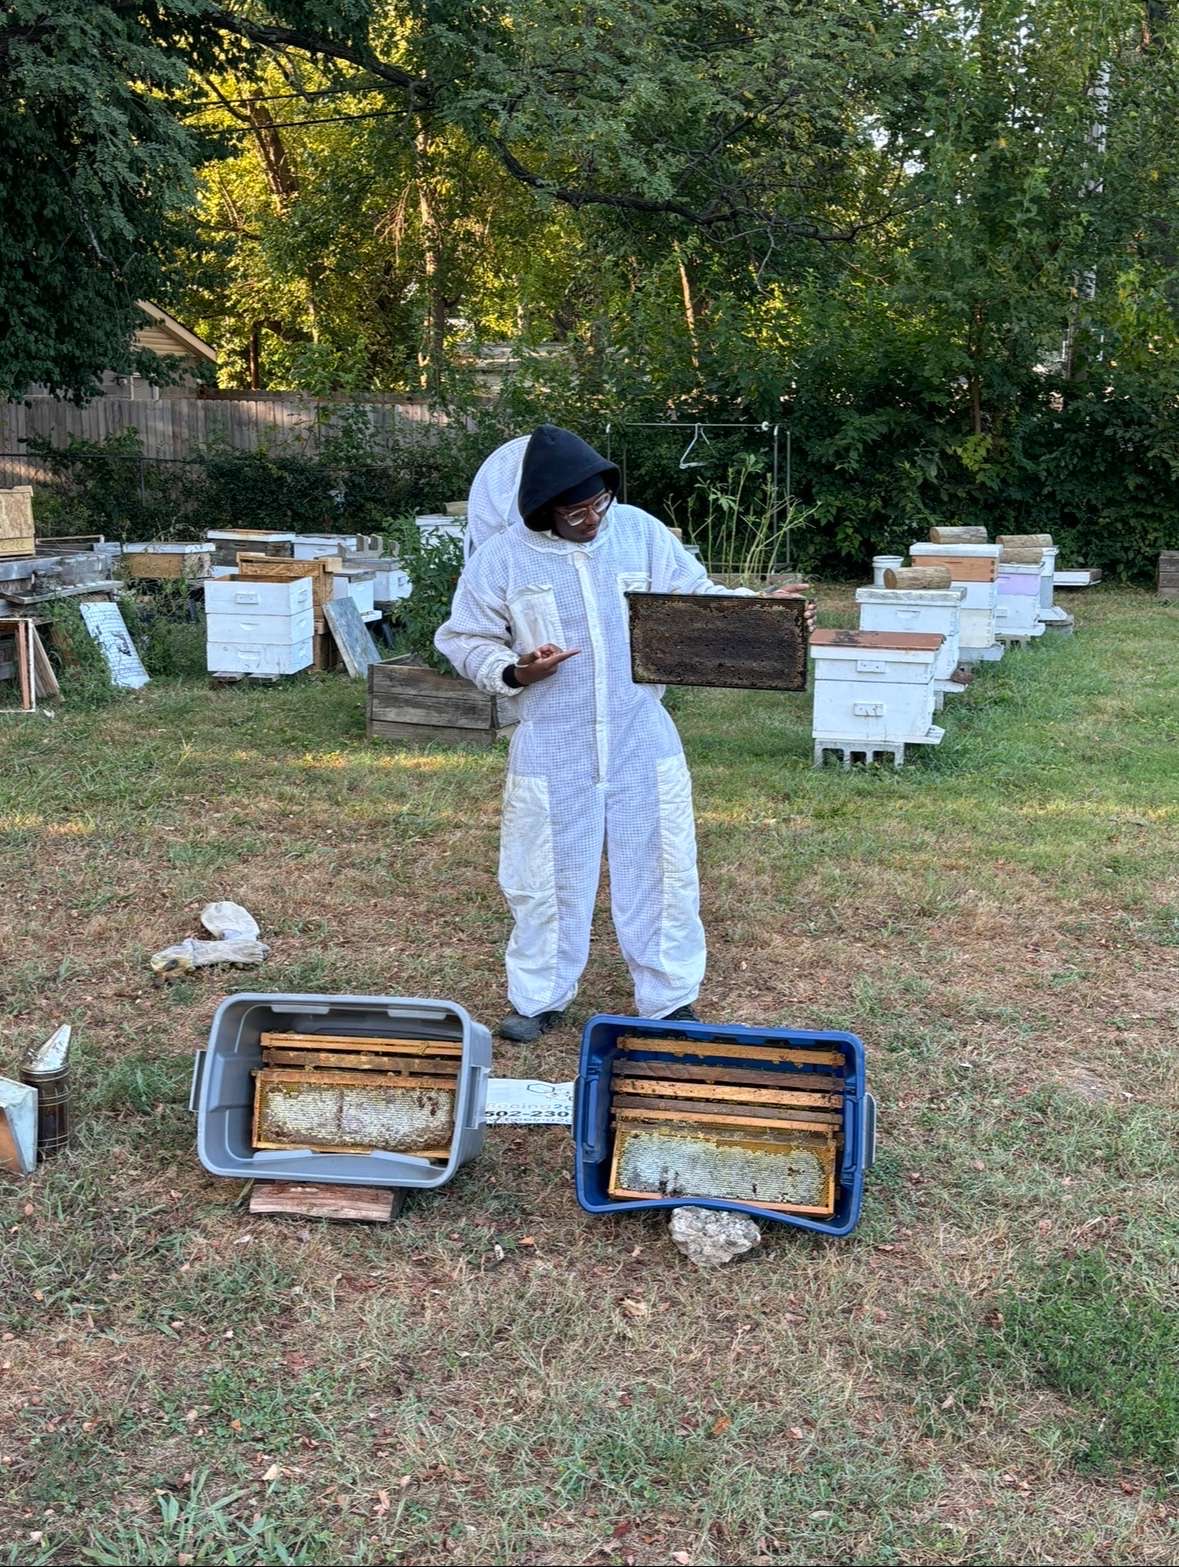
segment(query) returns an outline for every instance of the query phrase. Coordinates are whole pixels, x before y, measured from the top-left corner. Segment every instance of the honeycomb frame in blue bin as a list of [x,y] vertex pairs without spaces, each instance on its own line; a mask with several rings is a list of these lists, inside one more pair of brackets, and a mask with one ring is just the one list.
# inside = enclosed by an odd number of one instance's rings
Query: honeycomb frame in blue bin
[[[876,1105],[867,1089],[865,1053],[861,1039],[849,1033],[643,1019],[611,1014],[597,1014],[584,1024],[572,1119],[575,1189],[580,1207],[592,1214],[614,1214],[687,1205],[743,1213],[760,1221],[772,1221],[838,1239],[852,1233],[861,1217],[865,1174],[875,1156]],[[840,1049],[844,1055],[843,1146],[837,1176],[835,1211],[829,1219],[783,1212],[734,1199],[710,1197],[615,1198],[607,1190],[611,1155],[609,1078],[617,1040],[623,1035],[683,1041],[686,1054],[702,1056],[706,1061],[724,1061],[726,1044],[800,1047],[817,1045]],[[793,1077],[808,1069],[783,1067],[783,1075]]]

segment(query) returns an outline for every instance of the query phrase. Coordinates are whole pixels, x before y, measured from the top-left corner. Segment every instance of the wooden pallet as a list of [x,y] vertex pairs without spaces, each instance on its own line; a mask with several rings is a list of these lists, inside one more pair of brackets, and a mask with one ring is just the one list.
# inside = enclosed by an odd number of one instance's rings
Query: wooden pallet
[[775,1211],[828,1216],[835,1210],[836,1157],[843,1140],[843,1075],[830,1069],[845,1066],[843,1053],[822,1047],[762,1046],[623,1036],[612,1065],[610,1092],[614,1135],[608,1191],[620,1198],[715,1197],[746,1202]]

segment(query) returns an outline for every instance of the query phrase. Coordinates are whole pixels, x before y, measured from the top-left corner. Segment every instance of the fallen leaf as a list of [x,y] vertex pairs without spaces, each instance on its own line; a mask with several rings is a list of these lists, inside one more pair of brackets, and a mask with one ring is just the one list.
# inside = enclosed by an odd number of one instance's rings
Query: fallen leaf
[[536,1243],[535,1238],[529,1234],[519,1239],[518,1244],[522,1247],[535,1247]]
[[263,1474],[261,1478],[263,1483],[270,1483],[277,1480],[281,1473],[280,1467],[277,1463],[273,1463]]
[[377,1505],[375,1509],[376,1516],[382,1516],[388,1513],[391,1508],[391,1502],[389,1494],[386,1489],[379,1489],[377,1493]]
[[689,1553],[682,1551],[677,1551],[672,1553],[672,1559],[675,1563],[680,1564],[680,1567],[689,1567],[691,1560]]
[[711,1435],[716,1436],[721,1435],[731,1427],[732,1422],[730,1418],[726,1416],[721,1416],[716,1419],[711,1428]]
[[815,1520],[822,1520],[831,1518],[834,1514],[827,1510],[816,1510],[809,1514],[810,1519]]
[[791,1437],[797,1440],[801,1440],[804,1439],[804,1431],[800,1428],[796,1426],[789,1428],[789,1433]]
[[940,1408],[943,1410],[947,1410],[954,1406],[955,1402],[955,1397],[951,1392],[941,1403]]
[[230,1428],[235,1431],[241,1431],[243,1428],[241,1418],[236,1418],[230,1421]]
[[636,1319],[646,1317],[649,1313],[649,1306],[645,1301],[628,1298],[623,1298],[621,1305],[623,1311],[629,1316]]

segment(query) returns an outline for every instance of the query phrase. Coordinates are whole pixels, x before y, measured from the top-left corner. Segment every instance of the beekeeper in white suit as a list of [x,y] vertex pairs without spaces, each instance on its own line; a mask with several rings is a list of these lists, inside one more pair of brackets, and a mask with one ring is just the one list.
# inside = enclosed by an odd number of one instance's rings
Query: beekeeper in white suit
[[526,442],[517,502],[523,520],[479,542],[458,582],[450,617],[435,636],[436,645],[458,671],[489,694],[517,693],[519,723],[511,743],[502,817],[499,880],[515,921],[505,958],[511,1011],[498,1030],[505,1039],[530,1042],[557,1025],[576,994],[587,956],[603,851],[608,855],[613,923],[633,982],[639,1016],[691,1020],[705,971],[706,945],[700,914],[691,782],[676,728],[661,702],[659,688],[635,683],[631,676],[627,592],[725,593],[658,519],[635,507],[615,503],[619,471],[573,432],[542,424]]

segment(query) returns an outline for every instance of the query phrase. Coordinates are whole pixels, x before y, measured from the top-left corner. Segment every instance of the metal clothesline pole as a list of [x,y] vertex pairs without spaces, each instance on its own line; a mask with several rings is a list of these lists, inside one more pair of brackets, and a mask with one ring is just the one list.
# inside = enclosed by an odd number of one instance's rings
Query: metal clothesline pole
[[[771,514],[777,518],[780,491],[779,476],[780,468],[779,457],[781,422],[717,422],[687,420],[626,423],[621,426],[620,434],[624,437],[627,430],[641,429],[684,432],[688,430],[753,430],[771,436],[772,456],[772,473]],[[792,494],[792,432],[787,424],[785,458],[786,499],[788,507]],[[627,501],[627,446],[623,437],[620,453],[621,496],[623,503]],[[614,421],[606,423],[606,458],[612,461],[612,440]],[[791,567],[791,546],[790,531],[787,527],[785,538],[785,570]],[[770,571],[777,565],[777,555],[775,549]]]

